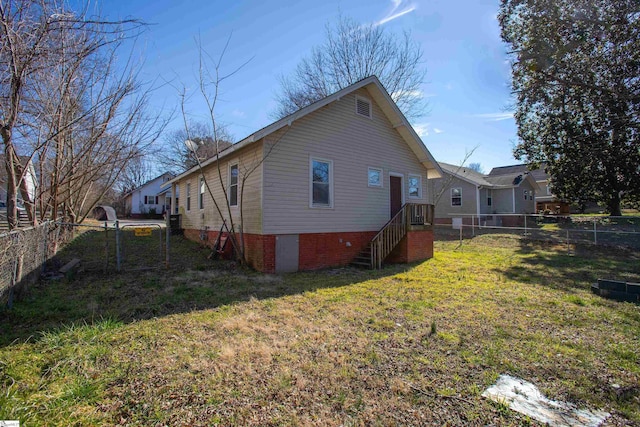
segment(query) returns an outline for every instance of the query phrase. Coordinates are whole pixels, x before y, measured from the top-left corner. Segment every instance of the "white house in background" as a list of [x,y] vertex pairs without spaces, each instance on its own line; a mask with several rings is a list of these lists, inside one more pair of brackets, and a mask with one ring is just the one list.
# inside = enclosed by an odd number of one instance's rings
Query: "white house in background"
[[[25,176],[22,178],[25,182],[25,186],[31,200],[34,200],[36,193],[37,179],[35,169],[29,156],[19,156],[21,163],[26,166]],[[7,195],[7,174],[5,166],[5,159],[4,155],[0,154],[0,202],[6,205]],[[18,183],[18,193],[19,205],[22,205],[21,201],[23,200],[25,196],[21,194],[20,183]]]
[[[165,189],[161,188],[162,184],[172,179],[173,175],[167,172],[145,183],[139,187],[131,191],[125,195],[125,215],[133,217],[138,217],[148,215],[161,215],[170,210],[171,202],[171,189]],[[180,195],[176,194],[176,198]]]

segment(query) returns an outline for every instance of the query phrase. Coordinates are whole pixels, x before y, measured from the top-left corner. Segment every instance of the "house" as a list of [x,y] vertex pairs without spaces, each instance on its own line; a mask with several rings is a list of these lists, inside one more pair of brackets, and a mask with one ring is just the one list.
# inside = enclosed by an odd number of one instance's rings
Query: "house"
[[536,206],[536,212],[541,213],[570,214],[570,204],[561,200],[551,193],[550,186],[549,177],[545,170],[546,166],[544,162],[539,169],[530,170],[528,166],[524,164],[496,167],[490,171],[489,176],[497,176],[506,174],[521,173],[529,173],[534,178],[540,189],[536,194],[535,198]]
[[530,214],[535,213],[535,195],[539,188],[531,173],[513,172],[496,175],[484,175],[469,168],[443,163],[439,164],[444,173],[444,177],[433,181],[433,191],[436,196],[435,216],[437,223],[452,223],[452,218],[462,218],[462,223],[471,224],[473,218],[476,224],[487,225],[507,225],[517,219],[510,220],[507,216],[494,219],[494,215],[505,214]]
[[[29,156],[19,156],[19,159],[22,164],[26,166],[24,175],[22,178],[24,181],[26,190],[31,200],[34,200],[36,195],[37,181],[36,172],[31,159]],[[5,165],[5,158],[4,154],[0,154],[0,202],[6,203],[7,199],[7,189],[8,177]],[[19,205],[22,205],[22,201],[24,198],[24,194],[21,198],[22,193],[20,187],[20,183],[17,183]]]
[[[223,217],[228,224],[231,216],[236,225],[242,227],[246,259],[255,269],[265,272],[280,272],[315,269],[348,264],[364,251],[363,259],[371,261],[370,266],[379,266],[382,259],[408,262],[432,257],[433,245],[431,196],[427,191],[427,180],[440,177],[442,170],[376,77],[372,75],[259,130],[202,164],[204,180],[199,165],[170,180],[169,185],[180,192],[179,210],[185,236],[213,244],[221,231]],[[218,202],[224,200],[223,189],[228,196],[230,216],[225,204],[221,216],[215,207],[207,185]]]
[[[24,203],[26,196],[23,192],[25,189],[30,200],[35,200],[38,182],[35,168],[31,159],[29,156],[18,156],[22,165],[26,165],[22,181],[17,183],[17,211],[18,225],[22,226],[30,223],[29,218]],[[4,154],[0,154],[0,230],[4,230],[8,228],[7,208],[7,192],[8,176],[5,164],[5,159]],[[24,182],[24,186],[20,185]]]
[[[170,210],[171,202],[171,189],[162,188],[162,184],[167,183],[174,175],[166,172],[146,182],[140,186],[124,195],[125,207],[125,215],[135,218],[150,215],[161,215]],[[178,206],[174,203],[173,206]]]

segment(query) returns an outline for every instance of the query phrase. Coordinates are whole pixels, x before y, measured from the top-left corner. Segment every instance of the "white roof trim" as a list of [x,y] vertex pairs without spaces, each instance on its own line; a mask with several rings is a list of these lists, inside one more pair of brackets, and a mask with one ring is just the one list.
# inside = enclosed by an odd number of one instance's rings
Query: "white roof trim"
[[[289,115],[257,131],[223,151],[217,156],[208,159],[200,164],[203,168],[234,153],[248,145],[261,139],[277,131],[286,126],[291,126],[294,121],[320,109],[329,104],[340,99],[352,92],[364,87],[372,84],[378,89],[397,115],[400,121],[397,126],[405,126],[409,131],[411,136],[416,144],[422,149],[418,153],[413,145],[406,141],[418,158],[428,171],[428,178],[437,178],[442,176],[443,171],[433,157],[400,110],[376,76],[371,76],[353,84]],[[199,171],[199,166],[195,166],[170,180],[164,183],[161,187],[167,186],[178,181],[186,176]],[[429,170],[434,170],[438,176],[429,176]],[[428,167],[425,162],[430,163],[432,167]],[[390,120],[393,123],[398,120]]]

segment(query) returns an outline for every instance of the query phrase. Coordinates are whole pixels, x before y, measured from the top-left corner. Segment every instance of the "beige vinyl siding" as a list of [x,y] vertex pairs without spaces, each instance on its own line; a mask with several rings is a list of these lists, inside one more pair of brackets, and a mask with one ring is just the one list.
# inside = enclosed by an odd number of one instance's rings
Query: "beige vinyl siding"
[[[426,170],[383,113],[367,90],[362,88],[296,121],[279,133],[268,138],[265,149],[276,144],[264,164],[264,207],[263,232],[269,234],[356,231],[377,231],[389,220],[389,172],[403,174],[404,202],[426,203],[428,199]],[[310,208],[310,157],[333,161],[333,199],[331,208]],[[421,175],[422,194],[420,199],[408,198],[408,174]],[[355,114],[355,96],[361,96],[372,101],[372,119]],[[368,187],[368,167],[383,168],[383,184],[381,188]]]
[[[477,203],[476,186],[468,182],[452,176],[445,172],[444,178],[433,180],[433,191],[435,195],[442,194],[439,199],[435,207],[435,218],[450,218],[459,215],[466,215],[477,214]],[[451,188],[462,188],[462,206],[451,206]]]
[[[244,231],[248,233],[261,233],[262,216],[261,203],[262,166],[259,162],[262,158],[262,143],[258,142],[227,158],[222,159],[220,163],[220,170],[224,186],[228,191],[229,179],[229,165],[238,164],[239,173],[238,192],[238,207],[231,207],[231,213],[237,226],[240,222],[240,207],[241,185],[242,180],[246,178],[243,199]],[[212,231],[218,231],[222,224],[221,218],[206,188],[204,195],[204,209],[199,209],[198,205],[200,173],[193,173],[179,180],[179,194],[183,195],[179,201],[179,209],[182,216],[182,227],[189,229],[203,229],[207,227]],[[229,215],[227,210],[216,163],[214,163],[205,167],[205,176],[211,190],[219,205],[228,224]],[[191,183],[191,196],[190,211],[186,210],[187,195],[186,187],[187,183]],[[256,169],[250,172],[255,167]]]

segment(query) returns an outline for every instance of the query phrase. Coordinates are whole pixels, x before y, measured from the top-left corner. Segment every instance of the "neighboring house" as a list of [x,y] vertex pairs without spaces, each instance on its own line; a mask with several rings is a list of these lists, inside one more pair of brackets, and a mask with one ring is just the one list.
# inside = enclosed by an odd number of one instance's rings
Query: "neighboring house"
[[160,175],[153,179],[148,181],[139,187],[131,191],[125,195],[125,214],[134,218],[149,215],[161,215],[170,210],[171,202],[171,194],[170,189],[161,188],[162,184],[167,182],[174,176],[168,172]]
[[[35,169],[29,156],[19,156],[21,163],[26,166],[26,172],[23,178],[25,182],[27,191],[29,194],[31,200],[35,199],[37,183],[37,179]],[[5,166],[5,159],[4,155],[0,155],[0,201],[6,204],[7,196],[7,172]],[[17,184],[18,192],[19,205],[22,205],[22,201],[24,197],[21,193],[20,187],[20,183]]]
[[[411,218],[398,226],[409,225],[398,237],[402,241],[390,243],[388,260],[408,262],[431,257],[433,252],[433,233],[429,220],[431,195],[427,193],[427,180],[441,176],[440,168],[406,119],[376,77],[369,77],[304,108],[254,133],[220,153],[219,159],[208,159],[202,165],[207,182],[217,201],[224,200],[222,185],[229,196],[231,214],[238,225],[242,212],[246,259],[253,267],[264,272],[281,272],[313,269],[347,264],[370,246],[370,241],[392,219]],[[201,176],[199,167],[194,167],[170,181],[172,188],[178,188],[182,196],[178,204],[185,235],[193,239],[207,239],[211,245],[218,236],[222,222]],[[223,204],[225,221],[229,219]]]
[[545,171],[545,166],[544,162],[539,169],[529,170],[528,166],[523,164],[498,167],[494,168],[490,171],[489,176],[497,176],[516,173],[529,173],[535,180],[540,189],[536,194],[535,200],[536,202],[536,213],[570,214],[570,204],[557,198],[550,190],[549,176]]
[[462,218],[464,223],[470,224],[473,217],[476,224],[487,225],[506,225],[507,217],[493,217],[500,214],[530,214],[535,213],[535,195],[539,188],[531,174],[515,172],[493,176],[489,175],[484,175],[468,168],[444,163],[439,164],[444,173],[444,177],[433,181],[433,191],[437,198],[435,212],[436,221],[440,223],[451,223],[453,218]]

